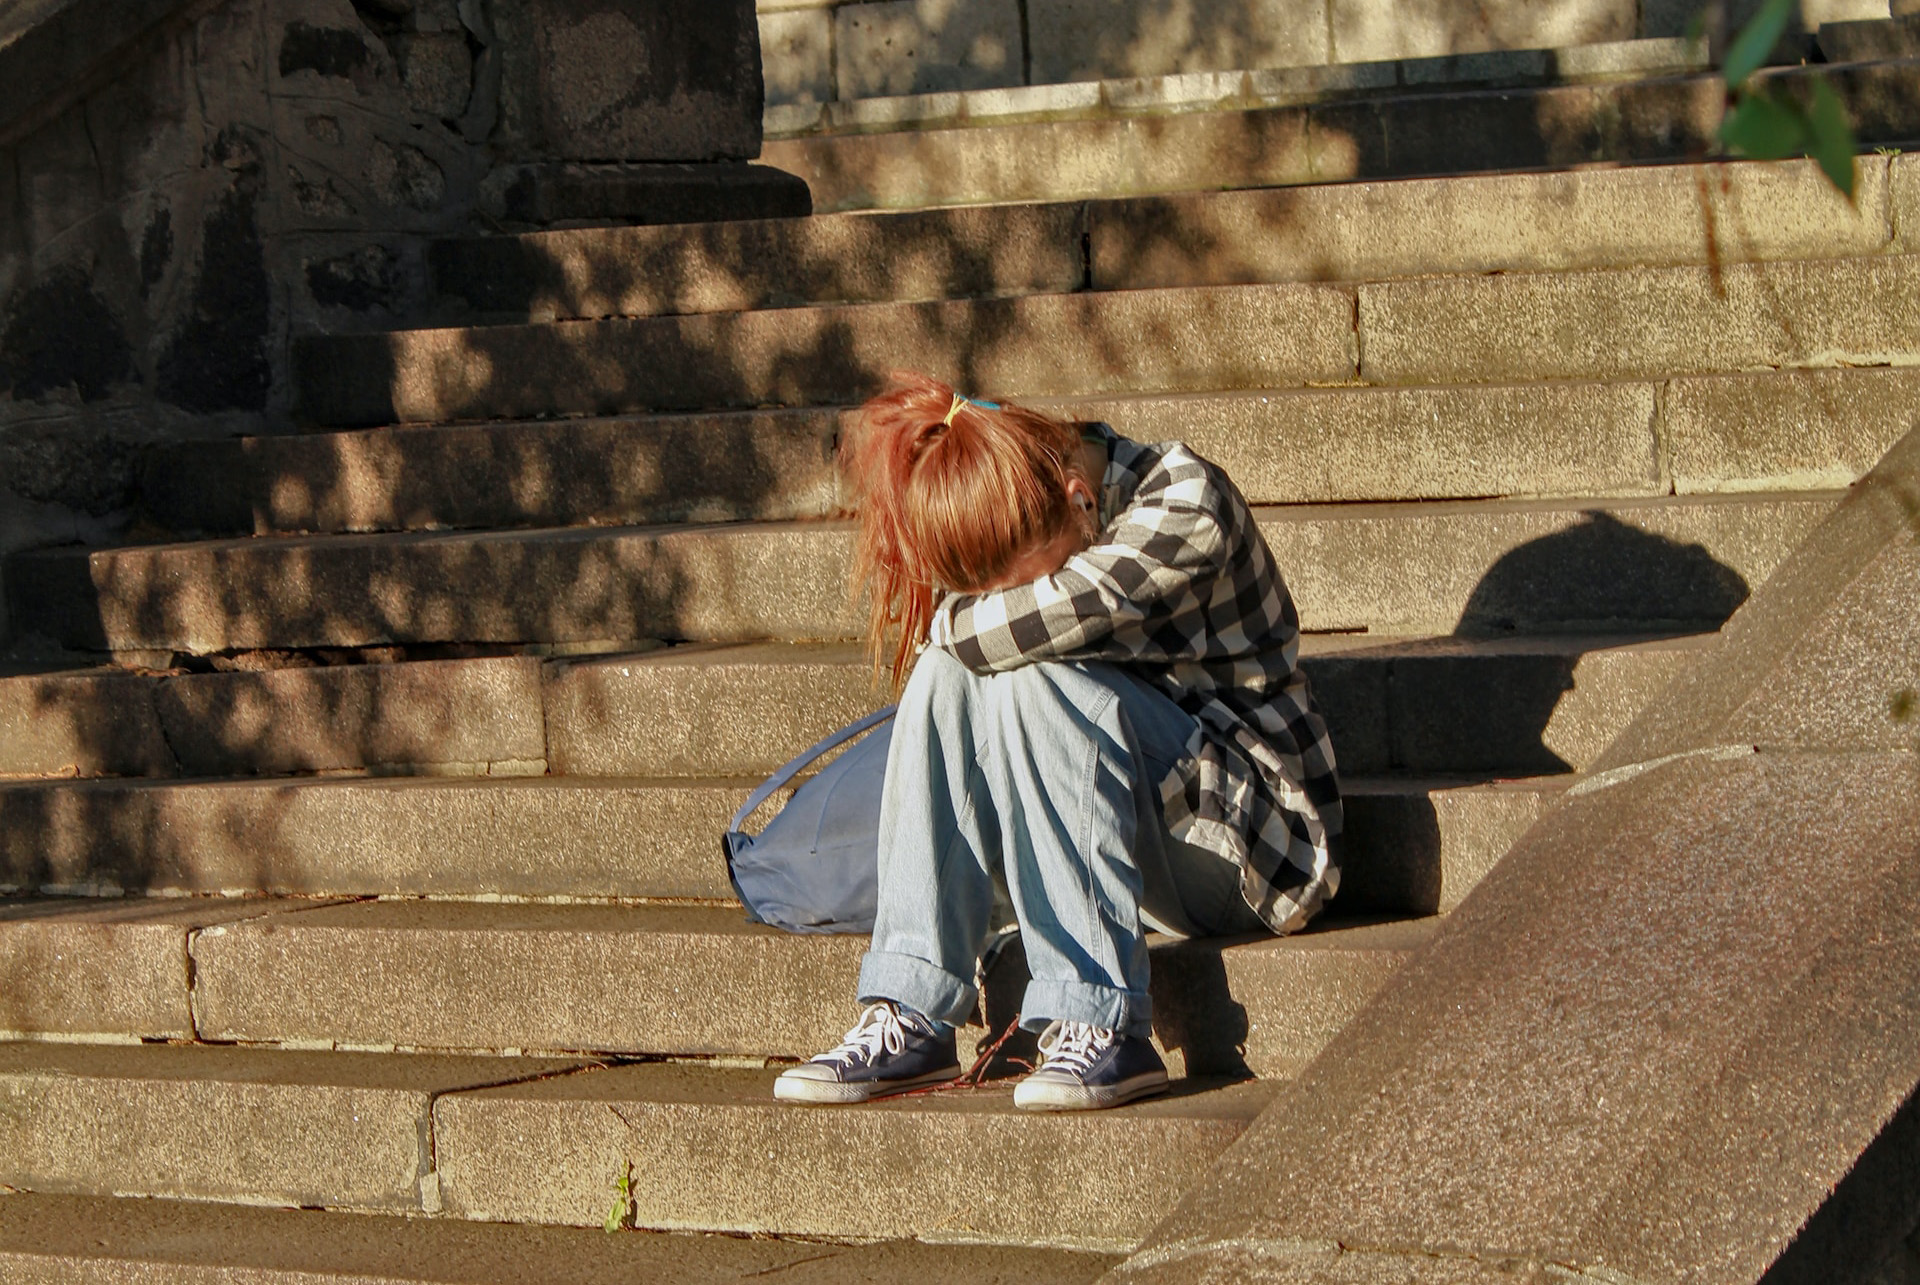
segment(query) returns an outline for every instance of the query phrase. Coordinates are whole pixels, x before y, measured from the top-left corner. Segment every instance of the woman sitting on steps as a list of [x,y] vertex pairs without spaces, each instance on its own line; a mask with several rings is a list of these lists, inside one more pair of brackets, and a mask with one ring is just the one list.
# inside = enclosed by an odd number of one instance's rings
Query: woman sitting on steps
[[1071,425],[1027,409],[969,400],[928,377],[903,376],[861,410],[841,458],[861,510],[854,580],[871,595],[870,646],[903,688],[886,771],[880,831],[877,921],[857,986],[865,1010],[842,1044],[779,1076],[776,1097],[808,1103],[852,1103],[958,1077],[955,1030],[976,1005],[975,967],[988,937],[998,878],[1013,903],[1032,976],[1021,1007],[1023,1027],[1042,1031],[1040,1064],[1014,1091],[1023,1109],[1112,1107],[1166,1088],[1168,1075],[1152,1043],[1147,930],[1190,936],[1295,931],[1335,892],[1339,875],[1329,847],[1343,819],[1332,750],[1298,662],[1298,615],[1246,502],[1223,472],[1180,443],[1140,445],[1099,424]]

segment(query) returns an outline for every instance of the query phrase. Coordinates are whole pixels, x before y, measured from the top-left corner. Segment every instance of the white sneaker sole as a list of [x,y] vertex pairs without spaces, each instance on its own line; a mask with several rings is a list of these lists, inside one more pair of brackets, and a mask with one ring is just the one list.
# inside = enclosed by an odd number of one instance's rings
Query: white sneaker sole
[[814,1078],[796,1073],[798,1069],[784,1072],[774,1082],[774,1097],[782,1101],[812,1104],[853,1104],[893,1095],[959,1078],[963,1068],[956,1066],[910,1079],[846,1083],[834,1080]]
[[1035,1072],[1015,1086],[1014,1104],[1017,1108],[1034,1111],[1063,1111],[1102,1109],[1121,1105],[1165,1091],[1171,1083],[1165,1070],[1155,1070],[1137,1075],[1111,1085],[1092,1087],[1042,1076]]

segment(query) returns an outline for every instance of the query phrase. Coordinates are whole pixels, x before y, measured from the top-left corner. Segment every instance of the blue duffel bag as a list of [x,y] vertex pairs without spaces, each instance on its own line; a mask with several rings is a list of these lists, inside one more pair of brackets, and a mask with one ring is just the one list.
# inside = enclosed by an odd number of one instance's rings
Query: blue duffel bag
[[889,724],[860,740],[802,786],[757,837],[740,829],[757,807],[820,757],[891,718],[896,708],[890,705],[825,738],[789,762],[752,793],[733,818],[722,841],[731,883],[750,919],[797,933],[864,933],[872,931],[877,905],[877,846],[882,788],[892,729]]

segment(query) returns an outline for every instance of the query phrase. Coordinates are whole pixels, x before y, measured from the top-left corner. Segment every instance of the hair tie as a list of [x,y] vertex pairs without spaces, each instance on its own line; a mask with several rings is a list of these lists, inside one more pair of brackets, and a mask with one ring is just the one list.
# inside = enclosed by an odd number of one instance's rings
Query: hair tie
[[963,405],[969,404],[984,410],[998,411],[1003,408],[997,403],[968,397],[955,392],[949,410],[942,422],[943,426],[951,426],[955,416]]

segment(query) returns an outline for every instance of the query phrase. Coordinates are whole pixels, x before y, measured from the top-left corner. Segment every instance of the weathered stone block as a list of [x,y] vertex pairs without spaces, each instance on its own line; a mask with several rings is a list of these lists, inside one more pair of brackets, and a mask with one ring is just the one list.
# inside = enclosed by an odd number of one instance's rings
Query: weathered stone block
[[242,925],[197,935],[193,944],[196,1013],[203,1039],[296,1040],[474,1049],[594,1049],[684,1053],[804,1056],[834,1043],[845,1028],[846,1011],[821,997],[852,996],[865,938],[853,936],[795,936],[749,923],[738,909],[462,904],[389,901],[310,911],[295,932]]
[[1185,291],[1140,291],[603,321],[539,327],[507,326],[305,338],[296,347],[304,406],[311,419],[337,425],[741,406],[849,404],[873,395],[891,370],[914,369],[971,385],[970,392],[1023,396],[1278,387],[1350,381],[1355,361],[1351,295],[1342,289],[1302,284]]
[[826,516],[839,498],[833,455],[838,416],[821,412],[765,412],[650,420],[579,420],[252,438],[222,446],[181,447],[150,458],[142,491],[146,513],[174,529],[256,534],[632,524]]
[[1656,494],[1664,490],[1652,427],[1654,385],[1562,383],[1444,388],[1304,390],[1113,400],[1085,398],[1049,404],[1067,414],[1112,421],[1125,435],[1141,441],[1182,440],[1225,469],[1254,504],[1274,504],[1524,496]]
[[1023,84],[1020,12],[1015,0],[970,0],[966,3],[924,4],[917,0],[874,0],[843,5],[833,10],[838,98],[846,99]]
[[1674,487],[1679,493],[1744,492],[1850,486],[1860,478],[1914,425],[1912,408],[1920,397],[1920,372],[1909,368],[1853,368],[1754,375],[1697,376],[1671,380],[1663,390],[1659,429],[1669,458]]
[[1319,0],[1206,0],[1175,6],[1094,0],[1028,0],[1027,17],[1033,83],[1042,83],[1157,76],[1185,72],[1295,66],[1331,62],[1326,5]]
[[1890,234],[1887,161],[1869,156],[1861,160],[1856,200],[1849,204],[1809,162],[1654,167],[1419,180],[1202,194],[1091,205],[1091,265],[1095,287],[1111,288],[1313,279],[1353,280],[1428,273],[1566,269],[1874,254],[1886,248]]
[[474,897],[519,896],[722,898],[732,896],[716,841],[754,781],[618,782],[537,777],[417,779],[194,782],[161,791],[139,783],[21,784],[0,788],[0,887],[95,887],[171,893],[316,894]]
[[259,903],[73,898],[0,902],[0,968],[9,981],[0,1000],[0,1032],[8,1037],[107,1038],[131,1041],[139,1037],[193,1040],[187,941],[195,929],[265,913]]
[[[846,644],[817,647],[755,645],[733,648],[684,647],[643,656],[589,661],[551,667],[545,684],[553,770],[558,774],[684,776],[718,773],[746,776],[771,771],[799,750],[885,702],[858,647]],[[754,710],[751,719],[731,716],[735,710]]]
[[409,34],[396,41],[400,76],[409,106],[415,110],[444,119],[458,118],[465,113],[473,90],[474,59],[464,33],[454,30]]
[[[1272,1086],[1249,1083],[1220,1092],[1170,1097],[1119,1111],[1032,1115],[1014,1112],[1004,1090],[900,1100],[856,1113],[792,1109],[771,1100],[771,1072],[719,1071],[664,1065],[626,1067],[521,1087],[442,1097],[434,1109],[442,1191],[449,1212],[464,1217],[596,1226],[604,1212],[610,1174],[631,1160],[639,1225],[826,1235],[934,1236],[1107,1247],[1130,1245],[1272,1097]],[[1062,1153],[1080,1157],[1070,1174],[1054,1173]],[[997,1156],[995,1163],[954,1163],[954,1156]],[[796,1183],[790,1175],[803,1170],[817,1180]]]
[[828,8],[759,13],[758,19],[767,106],[828,102],[836,96],[833,75],[833,15]]
[[829,1245],[804,1240],[633,1232],[609,1236],[599,1227],[566,1228],[326,1211],[257,1208],[205,1202],[13,1193],[0,1206],[0,1274],[12,1285],[102,1285],[136,1278],[150,1285],[192,1285],[239,1280],[249,1285],[301,1285],[319,1279],[334,1285],[422,1285],[429,1280],[522,1280],[561,1285],[671,1280],[681,1285],[730,1285],[772,1274],[784,1285],[846,1285],[850,1282],[914,1281],[919,1285],[1016,1285],[1024,1281],[1087,1285],[1117,1261],[1113,1256],[1044,1249],[889,1241],[863,1245]]
[[1315,630],[1367,629],[1392,634],[1582,632],[1714,628],[1728,616],[1828,512],[1835,497],[1816,495],[1740,503],[1625,501],[1597,509],[1539,502],[1472,503],[1351,511],[1310,507],[1265,511],[1262,530],[1286,575],[1306,629]]
[[1334,0],[1330,9],[1333,61],[1358,62],[1445,55],[1496,49],[1542,49],[1627,39],[1637,34],[1638,6],[1625,0],[1583,0],[1554,4],[1461,5],[1447,0],[1407,0],[1387,6],[1372,0]]
[[1558,798],[1558,782],[1533,780],[1468,786],[1424,786],[1418,781],[1392,784],[1362,781],[1345,783],[1346,830],[1343,842],[1341,887],[1336,904],[1344,914],[1376,912],[1446,914],[1458,906],[1513,845]]
[[523,20],[531,29],[534,62],[532,91],[539,138],[550,158],[586,161],[686,161],[752,158],[758,154],[763,100],[758,32],[751,0],[662,0],[639,5],[624,0],[529,0]]
[[74,675],[27,675],[0,679],[0,776],[86,777],[107,775],[170,776],[176,767],[150,699],[150,681],[135,675],[109,672]]
[[1920,156],[1903,153],[1890,161],[1889,195],[1891,218],[1895,236],[1892,248],[1897,252],[1911,253],[1920,250]]
[[1086,281],[1082,211],[1065,205],[1023,205],[800,220],[743,220],[673,228],[608,227],[435,242],[428,253],[439,292],[463,299],[477,311],[534,319],[700,313],[824,303],[885,302],[1074,291]]
[[431,1182],[430,1103],[447,1090],[561,1070],[579,1063],[509,1062],[493,1059],[293,1053],[197,1046],[113,1048],[0,1044],[0,1182],[30,1191],[90,1193],[421,1212],[423,1178]]
[[1908,306],[1920,283],[1920,256],[1885,257],[1577,274],[1517,274],[1466,281],[1407,281],[1359,287],[1359,314],[1364,343],[1363,379],[1388,384],[1564,377],[1610,377],[1782,366],[1908,364],[1920,355],[1920,311]]
[[187,774],[209,776],[288,773],[383,767],[487,772],[490,765],[513,764],[521,773],[546,759],[538,660],[531,657],[273,670],[184,676],[162,682],[154,698],[169,741]]

